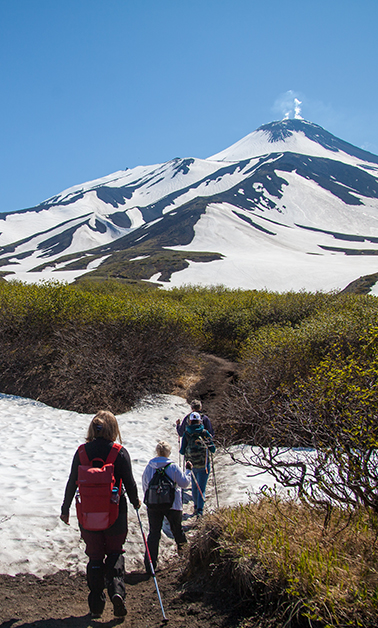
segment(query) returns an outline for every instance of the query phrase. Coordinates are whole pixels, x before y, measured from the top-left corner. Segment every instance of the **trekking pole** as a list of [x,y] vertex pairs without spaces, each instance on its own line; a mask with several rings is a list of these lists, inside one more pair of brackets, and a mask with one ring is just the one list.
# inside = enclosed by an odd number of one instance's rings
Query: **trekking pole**
[[[181,464],[181,460],[182,458],[183,468],[183,473],[185,470],[185,455],[181,456],[180,451],[181,443],[181,439],[179,434],[178,436],[178,441],[179,459],[179,463],[178,465],[180,468]],[[184,492],[184,490],[182,487],[181,490],[181,495],[183,501]]]
[[178,434],[178,450],[179,454],[178,452],[179,462],[179,467],[181,466],[181,462],[180,445],[180,437]]
[[152,561],[145,534],[143,529],[141,519],[137,508],[136,511],[141,531],[146,551],[149,561],[151,571],[154,581],[161,609],[163,617],[163,622],[167,624],[168,620],[165,614],[164,609],[161,598],[157,582],[155,572]]
[[211,457],[212,469],[213,473],[214,485],[216,497],[217,507],[219,510],[219,500],[217,487],[216,480],[214,464],[213,455],[210,451]]

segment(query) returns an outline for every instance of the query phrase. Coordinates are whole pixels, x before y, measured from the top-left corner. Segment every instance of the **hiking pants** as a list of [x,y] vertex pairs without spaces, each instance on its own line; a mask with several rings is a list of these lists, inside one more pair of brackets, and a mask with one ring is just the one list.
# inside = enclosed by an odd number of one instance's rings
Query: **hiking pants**
[[206,487],[209,476],[210,470],[205,468],[193,468],[192,470],[195,477],[201,490],[202,494],[199,491],[196,482],[192,476],[192,496],[195,510],[198,515],[202,515],[204,506],[205,499],[205,495]]
[[[165,509],[159,510],[147,509],[149,524],[149,532],[147,542],[151,557],[152,562],[154,569],[156,568],[161,532],[164,516],[166,516],[169,522],[173,536],[178,547],[187,542],[186,541],[186,537],[182,527],[182,510]],[[144,563],[145,565],[146,571],[150,573],[150,565],[147,553],[145,553]]]
[[119,594],[125,600],[125,585],[124,578],[125,574],[123,550],[122,547],[126,537],[126,533],[113,536],[107,535],[103,532],[94,532],[81,529],[82,537],[86,544],[86,548],[85,552],[90,559],[87,566],[87,581],[90,592],[88,598],[89,607],[91,612],[97,614],[101,614],[104,609],[106,600],[104,591],[105,585],[107,588],[110,600],[115,594]]

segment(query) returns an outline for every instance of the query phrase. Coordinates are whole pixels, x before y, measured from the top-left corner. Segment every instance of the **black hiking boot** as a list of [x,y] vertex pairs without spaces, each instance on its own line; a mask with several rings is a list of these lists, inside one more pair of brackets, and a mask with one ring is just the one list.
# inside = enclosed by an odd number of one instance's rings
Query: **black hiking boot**
[[114,616],[117,617],[122,617],[126,616],[127,612],[127,611],[124,600],[122,599],[121,595],[117,594],[116,594],[112,596],[112,601],[114,609]]

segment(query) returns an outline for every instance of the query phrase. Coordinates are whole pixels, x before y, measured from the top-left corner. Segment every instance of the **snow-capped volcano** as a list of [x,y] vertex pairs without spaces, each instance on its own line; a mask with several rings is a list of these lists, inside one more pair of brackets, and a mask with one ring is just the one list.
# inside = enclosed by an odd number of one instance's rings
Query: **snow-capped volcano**
[[0,270],[7,278],[28,281],[51,278],[71,281],[84,274],[121,278],[125,280],[153,280],[168,286],[185,284],[222,284],[233,287],[279,290],[300,289],[340,289],[361,276],[378,272],[378,163],[378,157],[335,137],[319,126],[303,120],[291,119],[264,125],[229,148],[207,159],[178,158],[165,163],[118,172],[103,178],[71,188],[35,207],[0,215]]
[[285,120],[264,125],[223,151],[209,158],[210,160],[237,161],[274,152],[290,152],[325,158],[334,158],[337,153],[337,159],[348,163],[356,163],[350,157],[359,159],[363,161],[367,159],[378,164],[378,157],[354,146],[334,136],[318,125],[299,119],[285,119]]

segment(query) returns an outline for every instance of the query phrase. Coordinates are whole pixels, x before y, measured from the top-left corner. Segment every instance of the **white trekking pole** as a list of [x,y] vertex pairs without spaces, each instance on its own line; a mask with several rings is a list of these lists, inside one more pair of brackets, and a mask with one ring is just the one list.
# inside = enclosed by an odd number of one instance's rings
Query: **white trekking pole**
[[155,572],[152,561],[150,553],[145,535],[139,513],[138,508],[136,511],[141,531],[145,547],[149,562],[150,566],[151,573],[153,577],[161,609],[163,617],[163,622],[165,623],[169,622],[165,614],[156,578]]
[[178,453],[179,451],[178,456],[179,460],[178,461],[178,465],[179,467],[181,466],[181,462],[180,445],[180,439],[181,441],[179,434],[178,436]]
[[213,475],[215,492],[216,496],[217,507],[219,510],[219,500],[217,487],[216,480],[213,455],[210,451],[211,456],[211,460]]

